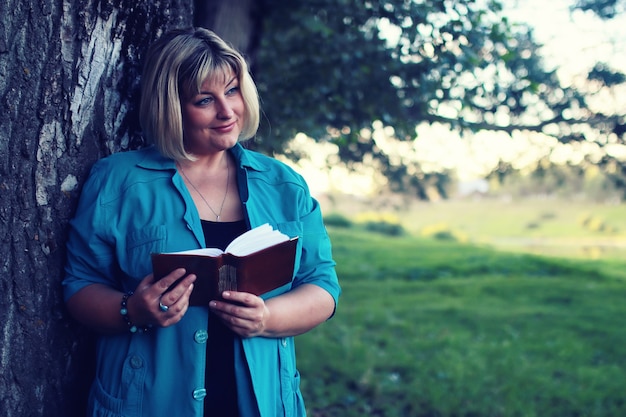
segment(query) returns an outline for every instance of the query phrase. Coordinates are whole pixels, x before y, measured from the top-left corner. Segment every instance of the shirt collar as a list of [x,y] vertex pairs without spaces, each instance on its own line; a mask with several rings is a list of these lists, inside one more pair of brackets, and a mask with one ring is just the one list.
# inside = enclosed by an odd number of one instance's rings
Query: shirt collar
[[242,168],[246,168],[257,171],[268,171],[270,167],[265,158],[261,158],[259,153],[252,152],[244,148],[241,143],[237,143],[234,147],[230,149],[231,152]]
[[[256,153],[247,150],[239,143],[237,143],[229,150],[242,167],[251,169],[257,171],[266,171],[270,169],[270,167],[264,158],[260,158]],[[160,154],[160,153],[154,145],[145,148],[144,158],[139,161],[137,165],[145,169],[162,170],[175,170],[176,166],[175,161]]]
[[151,145],[145,149],[143,157],[137,164],[138,166],[146,169],[159,170],[168,170],[172,169],[175,170],[176,166],[174,160],[165,157],[159,152],[155,146]]

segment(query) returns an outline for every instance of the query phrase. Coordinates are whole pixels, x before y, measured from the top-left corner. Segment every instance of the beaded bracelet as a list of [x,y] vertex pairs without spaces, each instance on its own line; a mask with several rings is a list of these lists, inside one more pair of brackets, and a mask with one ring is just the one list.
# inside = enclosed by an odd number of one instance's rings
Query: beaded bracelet
[[123,294],[121,302],[121,306],[120,313],[122,317],[128,326],[130,332],[135,333],[139,332],[140,333],[149,331],[149,326],[141,328],[132,323],[128,314],[128,307],[127,309],[128,298],[133,295],[133,290]]

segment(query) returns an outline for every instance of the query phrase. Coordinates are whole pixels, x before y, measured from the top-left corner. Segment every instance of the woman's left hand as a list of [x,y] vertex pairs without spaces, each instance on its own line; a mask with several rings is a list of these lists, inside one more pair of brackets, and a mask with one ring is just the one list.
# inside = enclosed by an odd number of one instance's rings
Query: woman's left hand
[[285,293],[265,300],[260,297],[246,292],[226,291],[222,294],[223,300],[212,300],[209,305],[213,313],[217,314],[230,329],[238,335],[245,338],[258,336],[276,338],[294,336],[307,332],[326,320],[333,314],[335,307],[335,302],[332,296],[324,289],[316,285],[307,283],[294,288]]
[[218,315],[225,324],[229,328],[238,335],[244,338],[253,337],[263,335],[270,315],[270,312],[262,298],[252,294],[244,292],[230,291],[226,291],[222,294],[223,300],[214,300],[210,302],[210,307],[213,312]]

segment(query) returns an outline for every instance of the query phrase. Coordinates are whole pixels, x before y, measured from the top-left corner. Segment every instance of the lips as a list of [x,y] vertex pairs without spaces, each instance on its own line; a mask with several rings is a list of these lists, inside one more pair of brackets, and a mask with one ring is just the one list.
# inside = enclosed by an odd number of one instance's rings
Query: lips
[[218,126],[211,128],[215,131],[221,133],[227,133],[233,130],[236,125],[236,122],[234,122],[229,124]]

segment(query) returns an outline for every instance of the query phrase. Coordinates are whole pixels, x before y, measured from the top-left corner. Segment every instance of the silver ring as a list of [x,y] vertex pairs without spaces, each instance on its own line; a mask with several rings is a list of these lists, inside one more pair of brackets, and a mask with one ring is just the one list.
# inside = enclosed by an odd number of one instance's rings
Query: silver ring
[[159,309],[163,312],[167,312],[169,309],[169,307],[165,305],[160,301],[159,304]]

